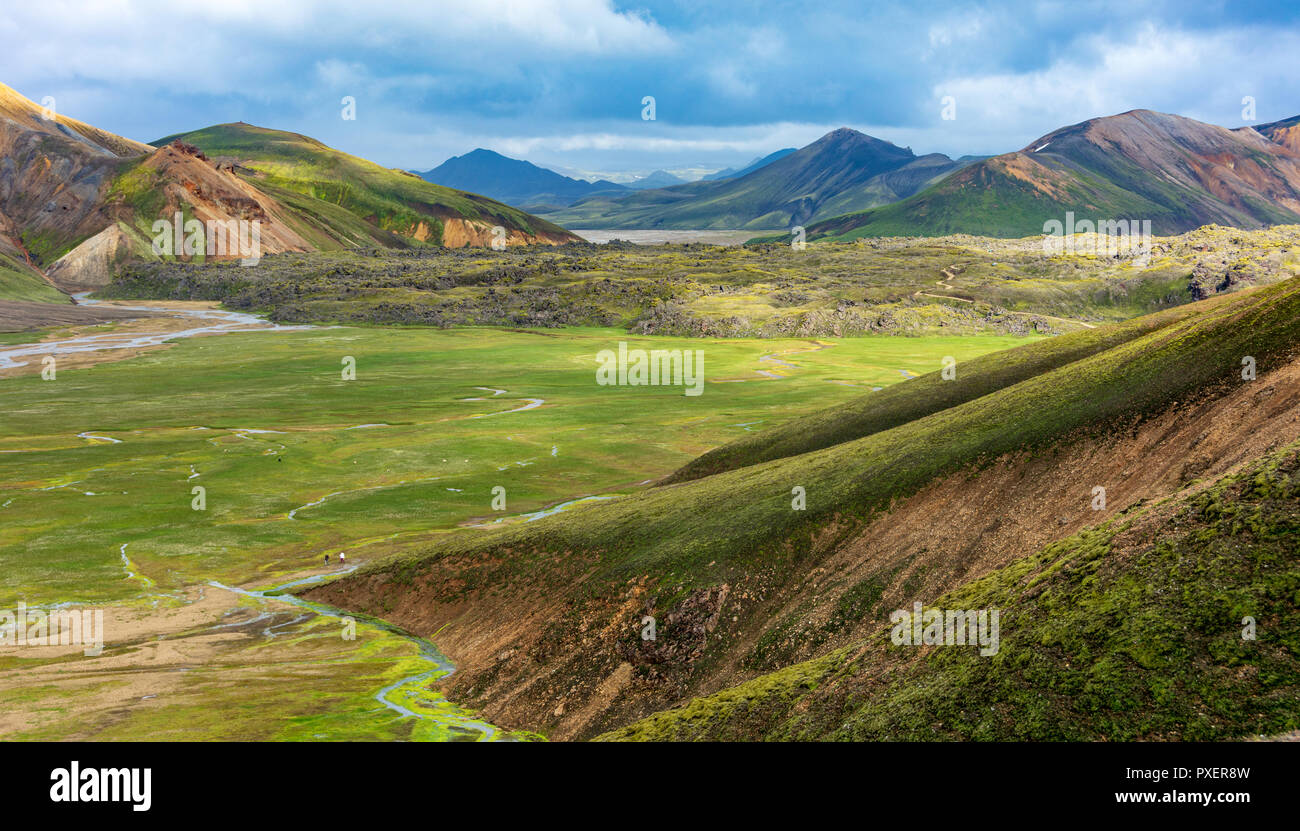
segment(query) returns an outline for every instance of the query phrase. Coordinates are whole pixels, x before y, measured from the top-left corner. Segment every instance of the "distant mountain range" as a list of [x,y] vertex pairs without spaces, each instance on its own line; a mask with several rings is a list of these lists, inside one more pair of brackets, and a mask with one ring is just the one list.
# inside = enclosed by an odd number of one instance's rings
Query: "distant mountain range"
[[823,220],[808,226],[809,239],[899,235],[926,236],[960,233],[1017,238],[1043,233],[1045,222],[1072,211],[1081,219],[1150,219],[1155,234],[1177,234],[1211,223],[1247,228],[1300,221],[1300,118],[1236,130],[1149,110],[1136,110],[1113,116],[1097,118],[1053,131],[1015,152],[992,157],[969,166],[921,192],[893,204]]
[[510,158],[490,150],[479,148],[461,156],[451,158],[434,169],[418,173],[420,177],[432,183],[481,194],[512,205],[523,206],[537,205],[566,206],[579,199],[599,193],[627,193],[629,186],[605,180],[591,182],[566,176],[526,161]]
[[737,178],[748,174],[789,154],[796,152],[797,148],[785,148],[762,157],[756,158],[743,168],[736,169],[728,168],[703,176],[702,179],[706,181],[714,181],[732,178]]
[[687,180],[663,170],[657,170],[647,175],[636,179],[626,184],[629,189],[640,190],[667,187],[686,183]]
[[452,157],[434,169],[416,173],[424,180],[448,187],[479,193],[526,210],[553,210],[594,195],[618,196],[641,190],[665,187],[686,183],[684,179],[663,170],[658,170],[630,182],[618,183],[607,180],[588,181],[567,176],[524,160],[514,159],[490,150],[479,148],[461,156]]
[[391,247],[489,245],[496,226],[505,228],[507,244],[568,242],[578,239],[561,227],[486,197],[434,185],[402,171],[391,170],[333,149],[309,137],[239,123],[222,125],[142,144],[60,115],[54,116],[7,86],[0,85],[0,298],[63,300],[61,293],[105,285],[118,265],[131,259],[153,259],[154,221],[176,216],[207,221],[257,220],[262,253],[368,246]]
[[142,144],[40,108],[10,88],[0,85],[0,299],[63,300],[63,293],[103,285],[125,261],[152,258],[153,222],[181,214],[204,221],[259,220],[264,253],[367,246],[490,245],[500,225],[509,244],[560,244],[578,239],[562,226],[613,229],[735,229],[761,231],[806,226],[809,239],[850,239],[867,236],[931,236],[958,233],[1004,237],[1036,236],[1053,219],[1150,220],[1155,234],[1177,234],[1211,223],[1247,228],[1300,221],[1300,116],[1254,127],[1231,129],[1141,109],[1059,128],[1017,151],[987,158],[922,155],[845,127],[801,148],[780,150],[737,170],[724,170],[688,184],[661,170],[630,184],[582,181],[480,148],[421,175],[389,169],[333,149],[306,136],[239,123],[219,125]]
[[916,156],[912,151],[847,128],[837,129],[804,148],[780,150],[737,170],[725,169],[695,182],[646,189],[580,182],[568,204],[534,198],[527,203],[541,216],[566,227],[617,229],[781,229],[805,225],[811,240],[869,236],[934,236],[955,233],[1006,237],[1042,234],[1045,223],[1073,211],[1080,220],[1150,219],[1154,234],[1178,234],[1209,223],[1241,227],[1300,222],[1300,116],[1256,127],[1231,129],[1148,110],[1136,110],[1060,128],[1015,152],[989,157],[964,156],[955,160],[941,154]]
[[798,150],[773,154],[776,158],[721,180],[706,180],[629,194],[597,194],[581,199],[566,208],[552,211],[539,210],[539,214],[568,227],[624,229],[763,229],[784,228],[896,201],[970,162],[955,161],[939,153],[917,157],[912,151],[843,127]]

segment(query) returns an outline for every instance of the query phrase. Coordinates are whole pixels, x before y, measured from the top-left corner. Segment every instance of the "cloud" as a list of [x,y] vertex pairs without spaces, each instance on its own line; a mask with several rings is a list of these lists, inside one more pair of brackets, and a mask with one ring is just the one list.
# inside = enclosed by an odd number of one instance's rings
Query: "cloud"
[[502,60],[512,64],[558,57],[571,60],[671,52],[674,43],[665,30],[642,13],[616,11],[609,0],[476,0],[457,4],[406,3],[395,0],[367,0],[362,6],[348,0],[297,0],[210,2],[199,0],[137,0],[131,3],[77,3],[64,0],[10,5],[0,18],[0,35],[6,44],[5,69],[11,80],[38,82],[72,78],[113,83],[145,81],[207,93],[240,93],[256,85],[288,83],[294,66],[370,60],[390,66],[397,62],[426,67],[459,61],[464,70],[488,72]]
[[[854,0],[737,0],[688,5],[676,0],[616,0],[465,0],[415,3],[392,0],[227,0],[138,0],[134,2],[42,0],[0,10],[0,79],[36,100],[53,94],[61,111],[140,140],[238,119],[304,133],[389,166],[428,166],[482,144],[583,169],[588,157],[642,167],[694,162],[697,154],[729,164],[819,137],[822,127],[855,126],[923,152],[986,154],[1015,149],[1059,126],[1140,106],[1236,126],[1245,94],[1256,97],[1261,122],[1300,113],[1291,77],[1300,36],[1286,13],[1158,1],[1044,0],[1007,5],[875,0],[867,10]],[[639,116],[643,95],[655,95],[659,121],[646,125]],[[344,123],[338,116],[343,95],[356,98],[358,119]],[[941,120],[941,98],[957,98],[957,121]]]
[[1241,97],[1251,95],[1257,99],[1261,114],[1267,111],[1280,118],[1294,114],[1300,106],[1290,89],[1294,58],[1300,48],[1300,34],[1293,30],[1257,27],[1197,32],[1146,21],[1122,39],[1111,35],[1094,35],[1081,40],[1073,54],[1062,57],[1040,70],[953,78],[936,83],[932,89],[936,98],[949,94],[957,99],[958,121],[992,123],[1019,130],[1023,140],[1003,149],[1011,150],[1057,127],[1137,108],[1157,109],[1234,127],[1240,123]]

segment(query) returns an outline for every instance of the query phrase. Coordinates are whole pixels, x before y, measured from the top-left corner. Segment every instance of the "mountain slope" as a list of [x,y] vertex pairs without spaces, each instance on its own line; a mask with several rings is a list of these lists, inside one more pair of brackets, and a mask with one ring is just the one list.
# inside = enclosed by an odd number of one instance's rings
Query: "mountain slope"
[[[484,708],[493,720],[576,738],[592,734],[836,647],[878,625],[870,613],[884,603],[926,601],[1143,500],[1164,497],[1197,477],[1218,475],[1283,439],[1294,442],[1300,407],[1300,279],[1215,298],[1191,306],[1193,313],[1073,362],[1052,366],[1023,380],[885,430],[795,455],[758,463],[522,524],[460,534],[399,559],[377,562],[308,594],[338,605],[375,613],[424,633],[451,623],[439,643],[460,666],[452,697]],[[1101,512],[1090,509],[1090,487],[1104,482],[1111,496]],[[638,638],[643,615],[659,620],[657,641]],[[1243,355],[1258,362],[1259,381],[1241,379]],[[952,384],[984,383],[961,371]],[[797,487],[806,497],[801,509],[791,501]],[[1033,361],[1035,344],[1018,357]]]
[[[1273,142],[1281,145],[1295,152],[1300,152],[1300,115],[1291,118],[1255,127],[1253,130]],[[1250,130],[1253,128],[1239,128],[1243,131]]]
[[719,229],[769,229],[805,224],[816,218],[888,202],[914,192],[916,188],[957,168],[960,164],[938,154],[917,158],[911,151],[843,127],[805,147],[762,166],[745,175],[718,181],[703,181],[624,196],[595,196],[579,201],[564,209],[544,213],[548,218],[574,227]]
[[940,374],[926,375],[836,407],[791,420],[780,425],[745,436],[701,455],[670,476],[663,484],[687,481],[766,461],[799,455],[870,435],[940,412],[1107,350],[1200,313],[1199,306],[1186,305],[1109,326],[1063,334],[1044,342],[982,356],[955,367],[964,380],[960,385],[944,380]]
[[[426,183],[411,174],[388,170],[302,136],[243,125],[224,125],[190,133],[200,145],[171,137],[150,147],[62,116],[48,118],[42,108],[6,86],[0,85],[0,298],[67,301],[59,290],[76,291],[104,285],[123,261],[154,258],[155,220],[221,222],[258,221],[262,253],[364,246],[407,247],[420,244],[489,245],[496,239],[495,227],[503,227],[507,244],[570,242],[578,239],[560,227],[490,199]],[[239,253],[214,250],[214,256],[229,258]],[[227,156],[214,161],[202,148]]]
[[[926,608],[999,610],[998,654],[986,657],[970,647],[917,647],[891,644],[890,625],[880,620],[874,637],[607,734],[606,740],[981,740],[1026,741],[1221,740],[1283,733],[1300,727],[1296,693],[1300,683],[1300,566],[1294,544],[1300,529],[1300,444],[1292,444],[1205,488],[1190,487],[1173,500],[1123,515],[941,596]],[[1243,637],[1246,619],[1258,623],[1251,639]]]
[[1067,210],[1087,220],[1150,219],[1155,234],[1175,234],[1213,223],[1249,228],[1296,221],[1300,214],[1300,154],[1253,131],[1236,131],[1173,115],[1137,110],[1114,116],[1093,119],[1051,132],[1019,151],[985,159],[900,202],[815,223],[809,229],[810,238],[854,239],[862,236],[972,234],[1014,238],[1042,234],[1049,219],[1064,222]]
[[102,210],[101,197],[108,184],[137,157],[152,149],[61,115],[49,119],[41,107],[0,83],[0,298],[67,301],[46,279],[42,270],[75,244],[103,229],[110,222]]
[[480,194],[511,205],[520,206],[546,205],[564,206],[584,197],[603,192],[627,192],[626,186],[603,180],[592,182],[568,177],[525,161],[510,158],[494,152],[480,148],[463,155],[451,158],[435,168],[418,174],[427,181],[448,187]]
[[[239,123],[219,125],[158,140],[154,145],[165,145],[177,139],[196,146],[219,162],[230,161],[242,177],[306,215],[305,224],[345,245],[364,244],[394,236],[408,241],[458,247],[465,245],[491,245],[493,226],[505,227],[508,243],[563,243],[578,239],[562,228],[492,199],[426,182],[414,174],[388,169],[329,147],[306,136]],[[320,203],[342,210],[355,219],[317,209]],[[300,226],[299,231],[308,237],[312,228]]]
[[703,176],[702,179],[708,181],[715,181],[745,176],[752,172],[792,153],[796,152],[798,148],[791,147],[779,150],[765,156],[754,159],[750,163],[739,169],[728,168]]

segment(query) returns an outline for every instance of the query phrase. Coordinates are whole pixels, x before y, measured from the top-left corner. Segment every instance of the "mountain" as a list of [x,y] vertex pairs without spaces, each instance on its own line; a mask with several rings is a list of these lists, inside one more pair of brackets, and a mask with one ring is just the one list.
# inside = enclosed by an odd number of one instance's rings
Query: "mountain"
[[675,185],[684,184],[688,181],[663,170],[656,171],[627,183],[626,187],[635,190],[642,190],[674,186]]
[[53,115],[7,86],[0,84],[0,299],[66,301],[42,270],[73,246],[104,229],[111,222],[102,209],[103,194],[115,178],[131,164],[131,160],[153,149],[61,115]]
[[727,168],[704,176],[702,180],[713,181],[741,177],[796,151],[798,148],[786,148],[774,152],[766,156],[757,158],[744,167],[739,169]]
[[490,198],[431,183],[407,171],[384,168],[372,162],[339,151],[303,135],[240,123],[219,125],[157,140],[155,146],[178,140],[196,146],[218,163],[230,165],[241,177],[308,216],[298,227],[306,236],[317,238],[322,246],[380,244],[402,246],[413,242],[451,247],[491,245],[494,225],[506,228],[508,244],[569,242],[578,239],[562,228]]
[[1242,131],[1253,130],[1273,142],[1281,145],[1295,152],[1300,152],[1300,115],[1280,121],[1262,125],[1253,128],[1247,127],[1238,129]]
[[[879,612],[875,634],[844,647],[600,736],[617,741],[1063,741],[1228,740],[1285,735],[1295,728],[1296,709],[1281,703],[1294,694],[1299,668],[1294,651],[1245,638],[1233,603],[1250,609],[1249,620],[1292,621],[1299,612],[1295,596],[1277,590],[1298,577],[1293,538],[1300,516],[1300,444],[1288,444],[1205,486],[1187,487],[1166,504],[1134,509],[1128,515],[1069,537],[924,604],[927,614],[955,609],[998,610],[996,653],[978,647],[918,648],[897,640]],[[1287,625],[1273,643],[1291,642],[1295,628]]]
[[917,158],[912,151],[843,127],[809,145],[756,168],[744,175],[717,181],[701,181],[622,196],[592,196],[563,209],[542,214],[554,221],[575,227],[709,229],[773,229],[805,224],[815,219],[895,201],[961,166],[940,153]]
[[604,180],[593,182],[568,177],[525,161],[510,158],[486,149],[479,148],[466,154],[449,159],[434,169],[417,174],[423,179],[444,186],[481,194],[511,205],[527,207],[535,205],[566,206],[579,199],[596,193],[627,191],[627,186]]
[[[0,299],[67,301],[63,294],[107,284],[119,263],[129,259],[153,259],[154,222],[176,217],[204,222],[258,221],[262,253],[368,246],[405,247],[422,244],[487,245],[494,239],[493,227],[505,227],[507,243],[562,243],[578,239],[558,226],[487,198],[438,186],[340,152],[303,136],[239,124],[220,126],[142,144],[60,115],[55,117],[7,86],[0,85]],[[214,250],[216,259],[239,256]]]
[[853,238],[865,236],[971,234],[1004,237],[1039,235],[1049,219],[1064,222],[1067,210],[1081,220],[1150,220],[1154,234],[1177,234],[1211,223],[1247,228],[1300,221],[1300,154],[1293,148],[1295,119],[1255,129],[1232,130],[1182,117],[1141,109],[1063,127],[1038,139],[1021,150],[978,161],[929,188],[899,202],[814,223],[808,230],[810,238]]

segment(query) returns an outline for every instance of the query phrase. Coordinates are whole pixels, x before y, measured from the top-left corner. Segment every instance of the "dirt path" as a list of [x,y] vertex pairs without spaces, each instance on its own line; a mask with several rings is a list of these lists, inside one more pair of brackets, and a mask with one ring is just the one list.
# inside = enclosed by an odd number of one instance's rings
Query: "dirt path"
[[[1081,320],[1059,317],[1045,314],[1030,312],[1007,311],[1007,314],[1023,315],[1053,320],[1076,325],[1089,329],[1095,329],[1096,325]],[[919,290],[914,293],[913,297],[929,297],[968,303],[975,303],[973,299],[947,295],[940,295]],[[949,268],[945,268],[941,271],[946,279],[936,280],[936,285],[954,292],[958,288],[945,280],[954,280],[956,275],[951,272]]]

